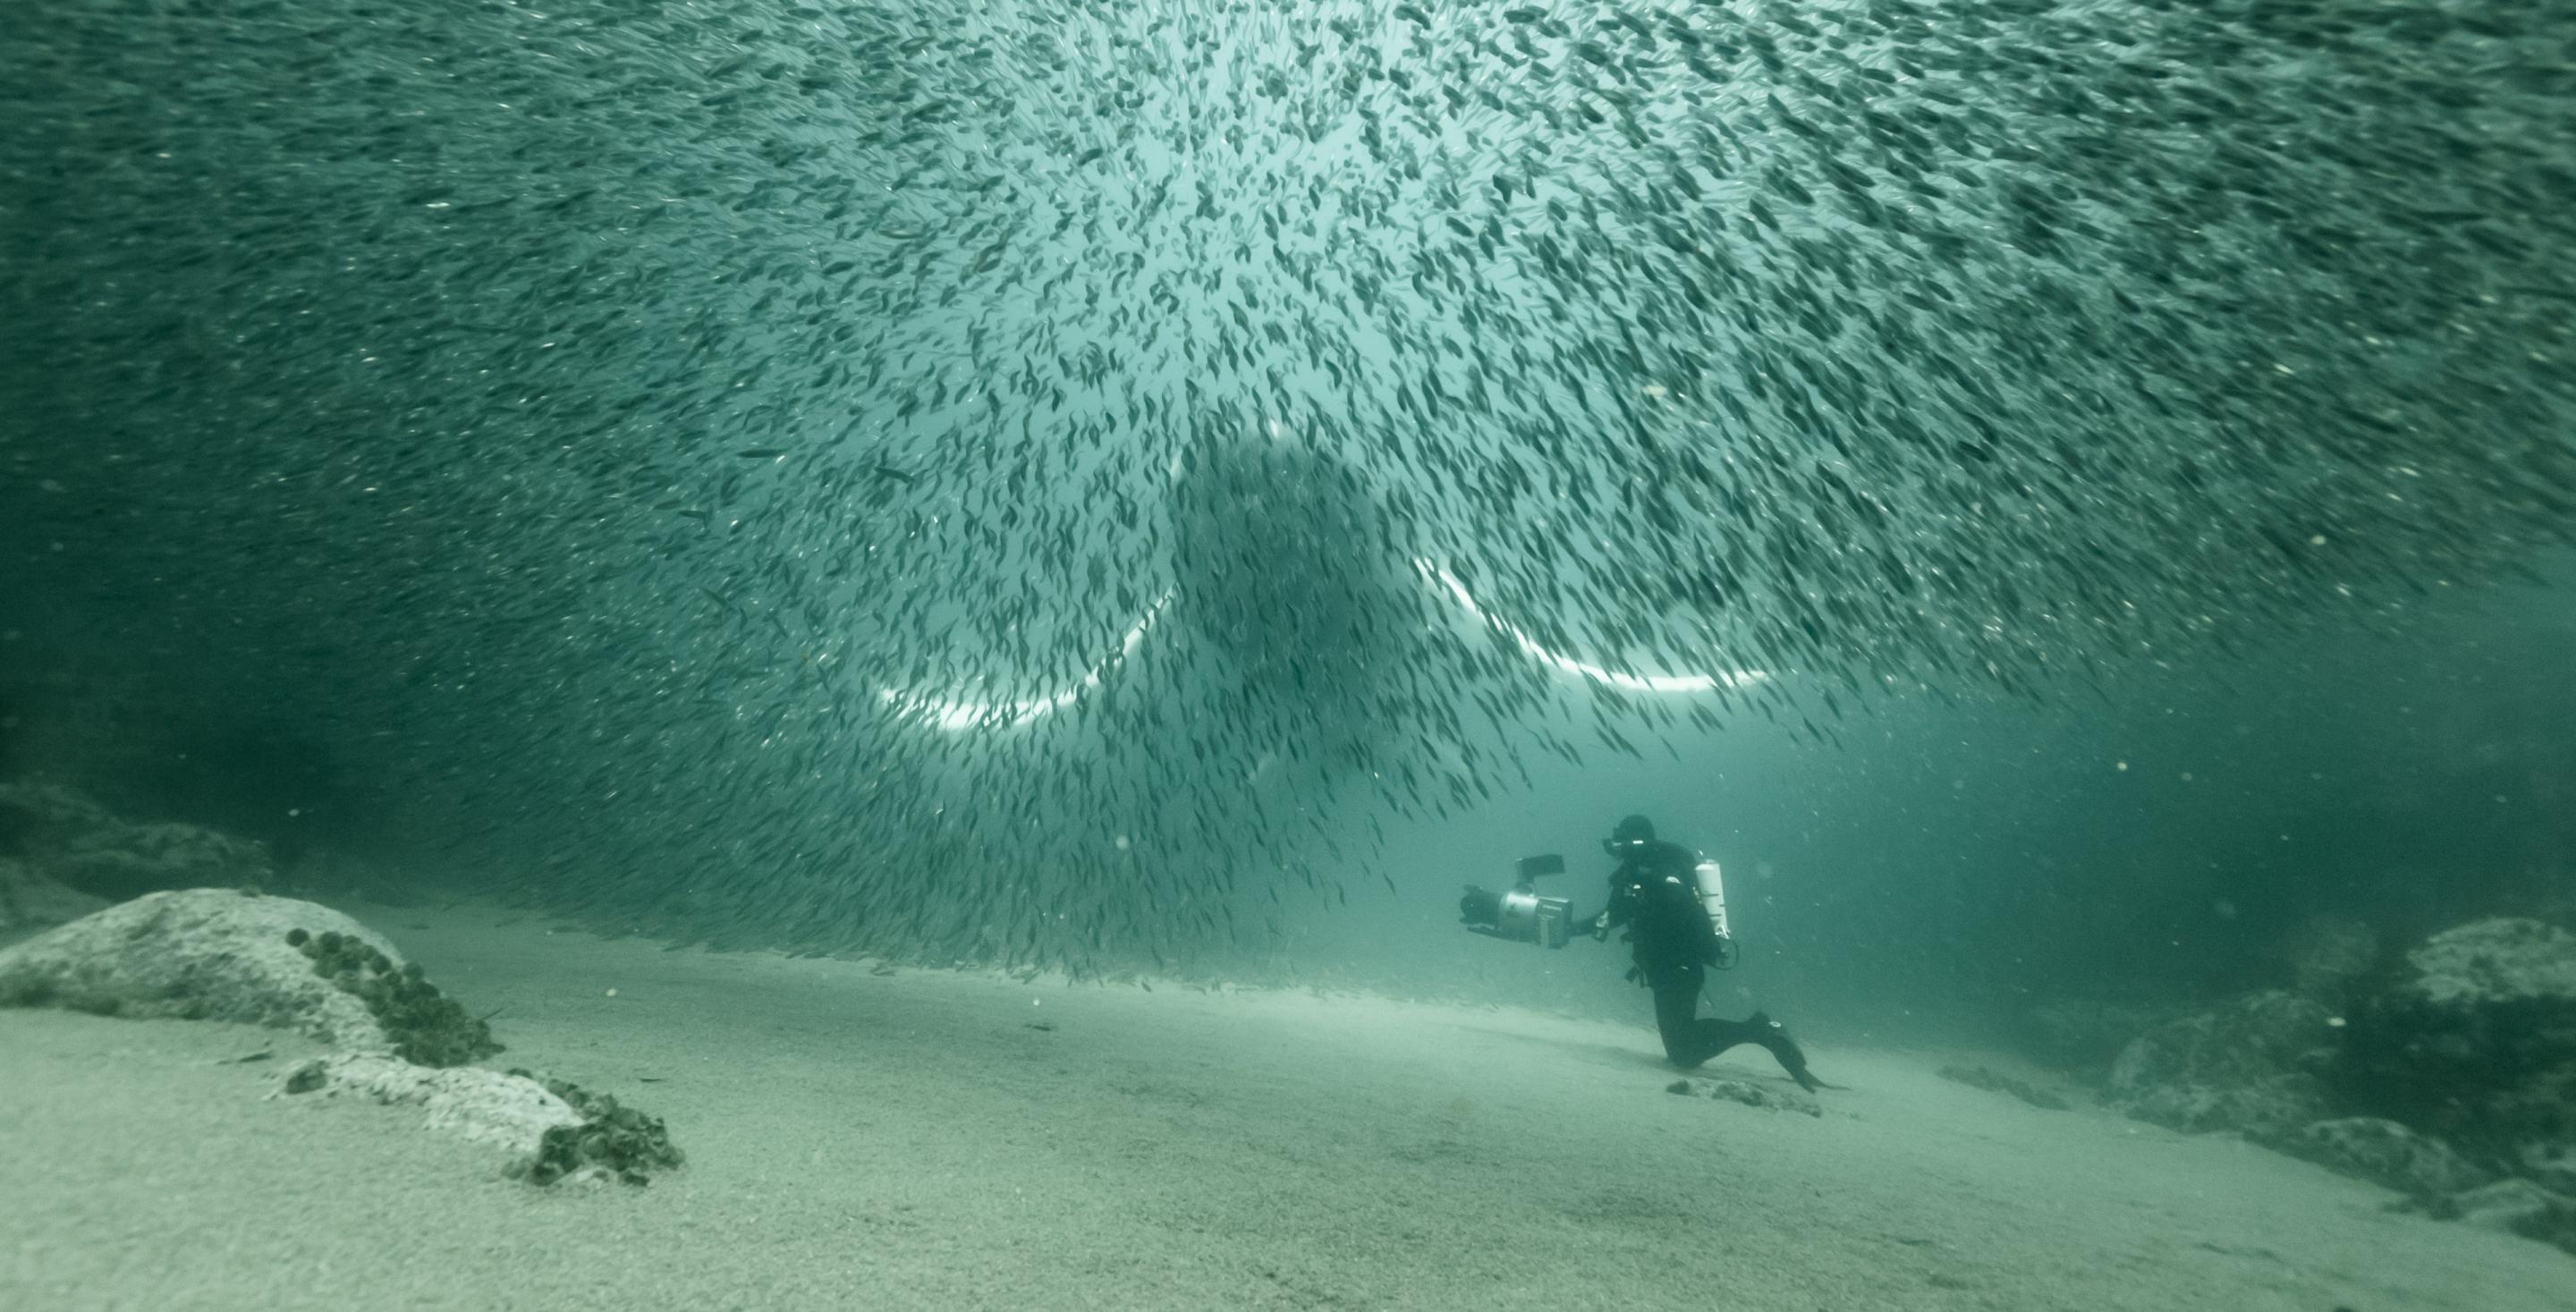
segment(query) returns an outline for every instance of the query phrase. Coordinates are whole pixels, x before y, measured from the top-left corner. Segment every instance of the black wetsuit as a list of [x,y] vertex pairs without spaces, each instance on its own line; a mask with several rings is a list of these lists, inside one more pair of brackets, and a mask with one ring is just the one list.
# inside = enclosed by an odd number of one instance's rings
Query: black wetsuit
[[1592,923],[1597,936],[1624,925],[1636,965],[1629,976],[1653,991],[1659,1030],[1670,1062],[1684,1069],[1694,1068],[1738,1044],[1764,1045],[1803,1088],[1817,1088],[1801,1051],[1780,1026],[1759,1011],[1743,1022],[1696,1016],[1707,966],[1719,960],[1720,942],[1697,896],[1694,853],[1670,842],[1651,841],[1625,856],[1610,877],[1610,904]]

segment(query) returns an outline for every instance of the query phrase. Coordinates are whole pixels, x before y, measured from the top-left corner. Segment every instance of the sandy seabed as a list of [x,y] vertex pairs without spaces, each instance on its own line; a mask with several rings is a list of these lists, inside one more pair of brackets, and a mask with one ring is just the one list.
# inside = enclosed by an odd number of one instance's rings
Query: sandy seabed
[[[649,1186],[542,1190],[507,1180],[493,1151],[420,1130],[418,1110],[266,1096],[310,1043],[242,1026],[0,1011],[0,1307],[17,1312],[100,1309],[1478,1309],[1865,1309],[2563,1312],[2576,1304],[2576,1260],[2535,1242],[2383,1211],[2393,1195],[2227,1139],[2184,1137],[2096,1111],[2049,1112],[1937,1078],[1943,1055],[1809,1046],[1828,1091],[1823,1118],[1671,1093],[1651,1030],[1489,1010],[1295,993],[1077,986],[764,954],[716,954],[548,931],[546,919],[470,907],[359,912],[471,1007],[493,1009],[509,1063],[545,1069],[663,1116],[690,1162]],[[1708,1068],[1789,1088],[1757,1049]]]

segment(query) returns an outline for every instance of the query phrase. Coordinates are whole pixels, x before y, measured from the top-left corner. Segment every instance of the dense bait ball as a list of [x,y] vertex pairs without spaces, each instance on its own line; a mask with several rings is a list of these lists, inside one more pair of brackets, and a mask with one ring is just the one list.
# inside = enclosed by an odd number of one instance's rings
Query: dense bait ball
[[260,7],[33,5],[0,48],[0,175],[12,189],[0,315],[19,328],[0,370],[0,546],[40,574],[11,591],[133,620],[88,630],[169,697],[295,721],[348,776],[384,781],[381,824],[554,901],[684,936],[1071,967],[1265,939],[1270,893],[1340,896],[1337,806],[1437,814],[1488,799],[1538,756],[1638,750],[1640,736],[1756,710],[1813,733],[1891,681],[2035,690],[2484,577],[2569,534],[2576,511],[2566,253],[2576,247],[2576,8],[2561,4],[2359,6],[1961,3],[1129,4],[376,7],[292,0]]

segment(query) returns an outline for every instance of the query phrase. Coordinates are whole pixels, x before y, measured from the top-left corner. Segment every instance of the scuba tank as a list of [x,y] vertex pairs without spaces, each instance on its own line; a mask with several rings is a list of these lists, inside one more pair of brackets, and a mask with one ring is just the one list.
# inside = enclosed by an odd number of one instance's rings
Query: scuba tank
[[1720,867],[1716,861],[1701,854],[1696,864],[1694,872],[1697,896],[1713,930],[1717,947],[1713,965],[1719,969],[1729,969],[1736,964],[1738,953],[1730,933]]

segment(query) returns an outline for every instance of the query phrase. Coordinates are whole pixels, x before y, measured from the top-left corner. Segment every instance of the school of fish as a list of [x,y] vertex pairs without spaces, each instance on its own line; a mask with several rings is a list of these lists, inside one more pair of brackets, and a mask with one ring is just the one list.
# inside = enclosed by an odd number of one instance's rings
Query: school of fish
[[531,0],[397,7],[366,0],[61,0],[12,17],[0,45],[0,506],[51,604],[162,666],[213,666],[401,793],[411,832],[523,893],[681,939],[1100,971],[1260,943],[1286,895],[1348,900],[1378,815],[1458,814],[1512,795],[1535,757],[1648,752],[1671,731],[1767,714],[1820,734],[1887,686],[2058,689],[2509,572],[2576,529],[2576,8],[2514,0],[1400,3]]

